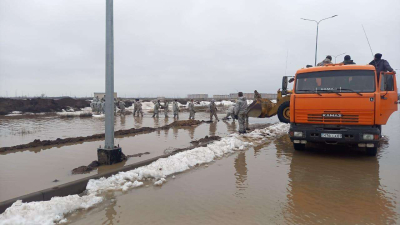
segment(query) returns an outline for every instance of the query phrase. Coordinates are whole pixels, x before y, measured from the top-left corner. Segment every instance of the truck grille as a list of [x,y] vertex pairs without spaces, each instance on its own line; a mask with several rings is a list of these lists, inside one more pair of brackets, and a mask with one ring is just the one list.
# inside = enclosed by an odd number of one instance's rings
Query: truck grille
[[[328,123],[349,123],[353,124],[355,123],[359,123],[359,115],[350,115],[344,114],[344,115],[339,111],[324,111],[324,113],[322,114],[308,114],[308,122]],[[323,117],[323,114],[339,114],[342,116],[340,117]]]

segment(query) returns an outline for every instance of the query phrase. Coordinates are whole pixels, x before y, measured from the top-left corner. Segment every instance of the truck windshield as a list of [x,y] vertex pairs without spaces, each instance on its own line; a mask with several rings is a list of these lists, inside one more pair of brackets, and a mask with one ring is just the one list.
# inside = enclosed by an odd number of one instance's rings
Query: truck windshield
[[374,71],[368,70],[340,70],[338,71],[328,71],[314,72],[298,74],[296,77],[296,93],[332,93],[345,92],[366,93],[375,91],[375,75]]

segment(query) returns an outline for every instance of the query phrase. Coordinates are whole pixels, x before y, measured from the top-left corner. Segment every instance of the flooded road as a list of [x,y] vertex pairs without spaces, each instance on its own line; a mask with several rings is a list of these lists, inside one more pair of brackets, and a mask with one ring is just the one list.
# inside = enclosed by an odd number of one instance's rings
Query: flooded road
[[377,157],[367,157],[363,152],[349,151],[343,148],[337,149],[314,149],[303,152],[294,151],[287,135],[283,135],[275,139],[245,151],[240,151],[209,164],[196,167],[186,172],[177,174],[175,179],[170,178],[161,187],[150,185],[132,189],[124,193],[114,191],[107,193],[106,200],[92,209],[75,212],[67,217],[69,224],[400,224],[400,180],[398,173],[400,166],[400,139],[400,115],[397,111],[382,130],[388,142],[381,147]]
[[[0,202],[5,200],[62,184],[95,174],[105,172],[112,169],[161,155],[167,150],[189,147],[191,141],[203,138],[207,135],[215,135],[224,136],[236,131],[237,123],[221,121],[213,124],[201,124],[200,126],[179,128],[175,127],[168,130],[156,131],[148,134],[128,135],[115,139],[115,145],[119,144],[126,155],[148,152],[151,154],[130,158],[124,162],[110,166],[102,166],[90,173],[77,175],[72,175],[71,170],[77,167],[90,164],[93,160],[97,160],[97,147],[104,144],[104,140],[98,140],[68,145],[31,148],[0,153]],[[83,134],[90,135],[97,133],[101,133],[104,125],[102,120],[82,119],[85,123],[81,123],[81,118],[34,118],[24,118],[20,120],[13,118],[12,124],[24,124],[24,121],[29,121],[25,126],[29,125],[29,129],[33,129],[37,124],[39,128],[43,123],[50,127],[49,131],[38,129],[40,131],[27,135],[31,139],[37,139],[37,135],[46,138],[47,133],[53,132],[51,137],[59,137],[66,135],[73,137]],[[135,118],[131,115],[116,118],[116,129],[139,128],[144,126],[157,127],[172,123],[173,118],[163,119],[165,118],[154,119],[147,115],[143,118]],[[11,137],[16,145],[26,142],[26,137],[17,133],[7,133],[3,130],[6,136],[0,137],[1,142]],[[273,119],[251,119],[249,123],[266,123],[276,121]],[[209,119],[209,113],[196,113],[196,119],[203,120]],[[187,113],[181,113],[181,118],[188,118]],[[4,120],[3,124],[8,130],[15,129],[4,125]],[[53,182],[56,178],[59,182]],[[56,128],[62,125],[61,129]]]
[[[95,134],[104,133],[105,126],[104,117],[81,117],[77,116],[71,117],[65,117],[46,115],[39,115],[37,116],[0,116],[0,147],[7,147],[31,142],[36,139],[45,140],[54,140],[58,138],[64,138],[82,136],[87,136]],[[131,115],[122,116],[116,115],[114,125],[116,130],[145,127],[159,127],[173,122],[173,118],[169,118],[165,120],[163,115],[159,120],[155,120],[147,113],[144,118],[134,117]],[[182,113],[181,117],[189,117]]]

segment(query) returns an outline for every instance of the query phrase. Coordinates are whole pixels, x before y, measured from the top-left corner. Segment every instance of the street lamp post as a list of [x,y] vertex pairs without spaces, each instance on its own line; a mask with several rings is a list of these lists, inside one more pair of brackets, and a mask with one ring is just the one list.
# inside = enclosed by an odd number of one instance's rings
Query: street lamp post
[[105,87],[106,91],[105,100],[105,143],[104,148],[98,148],[97,152],[98,156],[98,161],[100,164],[104,164],[108,165],[120,162],[122,161],[122,149],[114,145],[114,47],[113,12],[113,0],[106,0],[106,51],[105,55],[106,61],[106,73],[105,80],[106,82]]
[[346,52],[344,53],[342,53],[333,57],[335,57],[335,65],[336,63],[336,58],[339,56],[346,54]]
[[319,23],[324,20],[326,20],[337,16],[339,15],[333,15],[333,16],[322,19],[318,21],[314,20],[313,20],[302,18],[300,19],[304,20],[316,22],[317,26],[316,41],[315,57],[315,65],[316,67],[317,57],[318,39],[318,35]]

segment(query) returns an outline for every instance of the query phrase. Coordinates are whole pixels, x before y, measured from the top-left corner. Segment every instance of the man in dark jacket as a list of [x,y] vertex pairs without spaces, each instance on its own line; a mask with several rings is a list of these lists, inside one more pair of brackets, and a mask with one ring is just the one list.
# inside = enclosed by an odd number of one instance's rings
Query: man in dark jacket
[[351,61],[351,57],[348,55],[347,54],[344,58],[343,64],[346,65],[352,64],[356,64],[355,61],[354,63],[352,59]]
[[387,72],[387,71],[396,73],[391,67],[389,63],[386,60],[382,59],[381,60],[382,54],[378,53],[376,54],[375,55],[374,60],[369,63],[369,65],[373,65],[376,69],[376,71],[378,75],[378,79],[379,81],[381,71],[382,72]]

